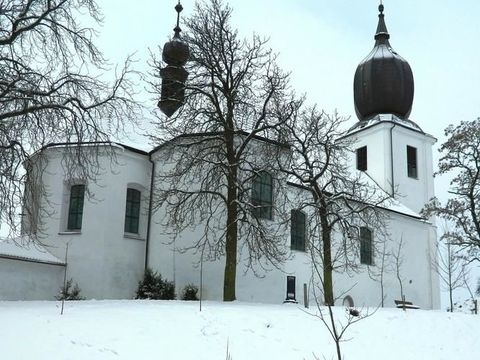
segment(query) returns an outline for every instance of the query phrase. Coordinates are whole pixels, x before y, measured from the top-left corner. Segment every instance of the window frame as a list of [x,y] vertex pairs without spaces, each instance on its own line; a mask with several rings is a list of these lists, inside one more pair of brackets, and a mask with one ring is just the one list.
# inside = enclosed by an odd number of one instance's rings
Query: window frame
[[[269,172],[265,171],[260,171],[253,176],[252,183],[251,202],[253,206],[252,212],[257,218],[261,219],[272,220],[273,218],[273,176]],[[263,181],[267,178],[264,176],[268,176],[269,181]],[[267,190],[264,188],[267,187]]]
[[367,171],[368,167],[368,150],[366,145],[356,149],[356,162],[357,170],[363,171]]
[[[303,211],[296,209],[292,209],[290,219],[290,246],[291,250],[301,251],[306,252],[306,215]],[[303,219],[303,223],[298,223],[298,219]],[[302,229],[303,233],[298,232],[299,229]],[[297,220],[295,223],[294,220]],[[300,217],[297,216],[300,215]]]
[[417,148],[416,148],[412,146],[408,145],[406,146],[407,158],[407,175],[409,178],[418,179],[418,155]]
[[132,187],[128,187],[126,193],[125,213],[124,222],[124,232],[128,234],[132,234],[139,235],[140,231],[140,221],[141,199],[141,191]]
[[373,231],[367,227],[360,227],[359,235],[360,237],[360,263],[364,265],[374,265],[373,258]]
[[75,184],[70,186],[69,195],[69,203],[68,208],[66,229],[69,231],[74,231],[78,232],[82,230],[83,216],[83,211],[86,187],[85,184]]

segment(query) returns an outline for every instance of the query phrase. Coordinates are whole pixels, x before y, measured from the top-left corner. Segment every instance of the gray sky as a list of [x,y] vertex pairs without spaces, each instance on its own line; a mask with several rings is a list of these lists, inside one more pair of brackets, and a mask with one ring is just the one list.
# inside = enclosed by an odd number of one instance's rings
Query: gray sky
[[[243,37],[249,37],[253,33],[269,37],[272,49],[279,53],[279,62],[283,69],[291,72],[292,85],[298,93],[305,93],[309,101],[330,112],[337,109],[340,114],[351,117],[351,125],[356,121],[353,100],[353,76],[358,63],[369,53],[375,43],[373,39],[378,19],[378,0],[262,0],[230,0],[230,4],[233,8],[233,22]],[[400,0],[385,0],[385,17],[392,47],[411,64],[415,80],[415,95],[411,118],[427,132],[439,139],[437,145],[444,140],[443,131],[448,124],[480,117],[480,47],[478,43],[480,36],[480,1],[476,0]],[[121,62],[128,54],[136,52],[137,66],[142,68],[148,56],[148,49],[155,51],[169,39],[176,21],[175,0],[139,0],[132,2],[113,0],[101,0],[100,4],[106,18],[100,33],[99,45],[112,62]],[[443,198],[448,183],[446,179],[436,179],[437,195]],[[193,10],[194,0],[182,0],[183,9],[182,16],[189,16]],[[434,163],[439,158],[434,150]],[[156,106],[152,99],[151,106]]]

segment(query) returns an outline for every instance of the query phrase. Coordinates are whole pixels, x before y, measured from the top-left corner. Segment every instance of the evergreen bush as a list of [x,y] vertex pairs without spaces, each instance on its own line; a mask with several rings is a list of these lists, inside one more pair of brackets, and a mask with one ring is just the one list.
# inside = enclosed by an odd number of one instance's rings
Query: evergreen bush
[[171,300],[175,299],[175,288],[173,282],[167,280],[162,278],[160,274],[156,272],[149,268],[147,268],[145,272],[143,280],[139,281],[138,287],[135,299],[165,300]]
[[80,295],[81,290],[76,282],[74,286],[73,284],[73,280],[71,277],[66,283],[65,285],[61,287],[59,293],[55,298],[58,300],[85,300],[85,298]]
[[197,286],[193,284],[187,284],[184,288],[182,294],[182,300],[192,301],[196,301],[199,300],[197,295],[198,291],[199,290]]

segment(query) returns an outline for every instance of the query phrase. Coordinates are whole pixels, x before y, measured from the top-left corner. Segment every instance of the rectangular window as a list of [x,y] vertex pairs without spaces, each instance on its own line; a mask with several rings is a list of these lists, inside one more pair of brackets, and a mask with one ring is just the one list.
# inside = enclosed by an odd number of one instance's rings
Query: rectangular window
[[129,233],[138,234],[139,230],[139,220],[140,210],[141,196],[141,192],[135,189],[129,188],[127,190],[126,206],[125,217],[125,222],[124,231]]
[[366,171],[367,169],[367,146],[363,146],[365,147],[358,148],[356,151],[357,161],[357,169],[362,171]]
[[305,251],[305,235],[306,221],[306,217],[304,213],[298,210],[291,210],[291,249],[294,250]]
[[373,250],[372,241],[372,231],[369,229],[365,227],[361,227],[360,230],[360,262],[361,264],[372,265],[373,263],[373,258],[372,254]]
[[413,147],[407,145],[407,169],[408,177],[414,178],[418,178],[417,163],[417,148]]
[[71,186],[70,193],[69,209],[68,213],[67,230],[81,230],[82,225],[83,209],[85,189],[85,185],[81,184],[79,185],[75,185]]
[[253,211],[254,215],[258,218],[268,219],[272,219],[273,190],[272,181],[272,176],[267,172],[263,171],[254,177],[252,187],[252,204],[254,207]]

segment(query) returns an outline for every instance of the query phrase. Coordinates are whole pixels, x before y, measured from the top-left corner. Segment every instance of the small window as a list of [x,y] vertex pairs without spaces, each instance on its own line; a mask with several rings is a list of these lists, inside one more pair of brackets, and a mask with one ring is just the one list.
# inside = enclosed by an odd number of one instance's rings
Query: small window
[[85,185],[81,184],[79,185],[75,185],[71,186],[70,191],[69,209],[68,213],[67,230],[81,230],[82,225],[83,209],[85,189]]
[[262,171],[255,176],[253,180],[252,189],[252,203],[255,208],[253,210],[254,215],[258,218],[268,219],[272,220],[272,205],[273,201],[272,186],[272,176],[268,172]]
[[369,229],[365,227],[361,227],[360,230],[360,260],[361,264],[372,265],[373,263],[373,259],[372,252],[373,254],[372,237],[372,231]]
[[356,151],[357,159],[357,169],[362,171],[366,171],[367,169],[367,146],[363,146],[365,147],[358,148]]
[[306,219],[306,215],[302,212],[298,210],[291,210],[291,249],[294,250],[305,251],[305,239]]
[[138,234],[139,230],[139,220],[140,210],[141,196],[141,192],[135,189],[129,188],[127,190],[126,206],[125,217],[125,222],[124,231],[128,233]]
[[415,147],[407,146],[407,167],[408,177],[414,178],[418,178],[417,163],[417,150]]

